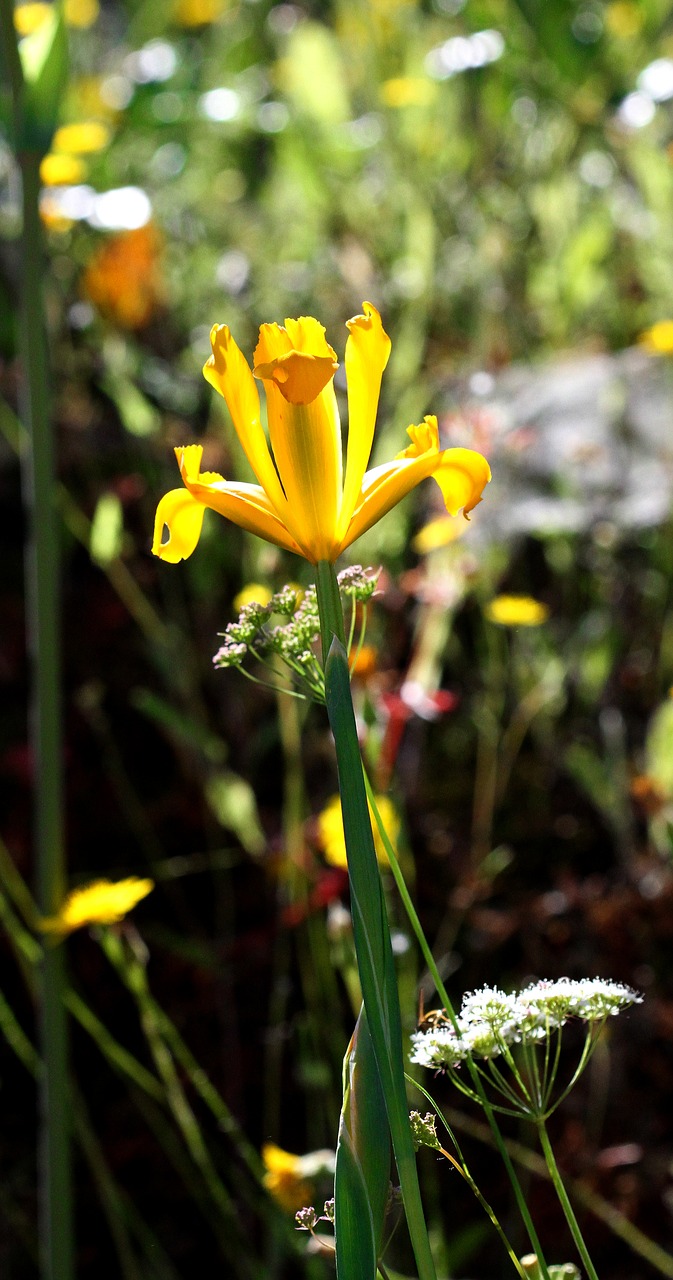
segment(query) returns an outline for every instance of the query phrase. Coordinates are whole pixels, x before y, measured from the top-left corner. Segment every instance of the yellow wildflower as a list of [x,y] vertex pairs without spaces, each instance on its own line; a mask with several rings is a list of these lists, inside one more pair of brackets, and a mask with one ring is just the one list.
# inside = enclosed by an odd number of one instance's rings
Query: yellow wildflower
[[[20,4],[14,9],[14,26],[21,37],[29,35],[36,31],[54,10],[55,6],[42,0],[29,0],[29,2]],[[63,15],[67,26],[83,29],[91,26],[99,16],[100,8],[98,0],[64,0]]]
[[426,77],[401,76],[386,80],[381,86],[380,95],[383,102],[386,106],[394,108],[403,108],[409,106],[423,106],[431,102],[435,94],[435,85]]
[[66,897],[57,914],[41,921],[41,929],[45,932],[60,935],[65,935],[79,928],[94,924],[110,924],[119,922],[139,901],[150,893],[154,887],[153,880],[130,877],[117,882],[102,879],[71,891]]
[[234,608],[239,611],[246,605],[254,603],[265,606],[269,603],[272,597],[272,593],[268,586],[256,583],[250,583],[243,588],[236,596],[233,601]]
[[86,175],[86,166],[77,156],[49,153],[42,160],[40,166],[40,179],[45,186],[54,186],[67,185],[81,182]]
[[[375,307],[365,302],[364,314],[349,320],[345,357],[349,412],[348,448],[344,475],[340,422],[333,382],[337,366],[336,354],[326,340],[324,328],[312,316],[261,326],[252,372],[226,325],[215,325],[211,332],[212,353],[203,374],[225,400],[258,485],[228,481],[216,473],[200,474],[202,447],[193,445],[175,450],[184,486],[163,496],[156,514],[153,553],[174,564],[191,555],[199,540],[206,506],[252,532],[315,563],[334,560],[422,480],[432,475],[439,484],[448,510],[455,515],[462,508],[466,515],[477,505],[491,473],[483,456],[463,448],[440,450],[437,418],[428,416],[421,425],[407,428],[411,444],[392,461],[366,472],[373,439],[381,379],[391,346]],[[254,378],[264,382],[271,451],[263,429],[259,397]],[[168,539],[162,542],[164,527],[168,527]]]
[[73,114],[86,119],[94,118],[101,121],[106,119],[114,121],[119,115],[119,109],[114,107],[106,100],[105,77],[101,76],[82,76],[74,79],[70,82],[68,92],[68,100],[72,107]]
[[549,608],[543,603],[525,595],[498,595],[486,605],[485,614],[489,620],[503,626],[539,626],[549,618]]
[[669,355],[673,354],[673,319],[665,319],[656,323],[644,332],[639,338],[639,342],[645,349],[654,354],[660,354]]
[[461,537],[467,528],[465,521],[458,516],[444,515],[431,520],[419,530],[412,542],[412,549],[419,554],[423,555],[444,547]]
[[354,658],[351,659],[350,668],[353,677],[365,680],[376,672],[378,664],[378,651],[375,646],[368,644],[364,644],[356,650]]
[[109,143],[111,134],[108,126],[97,121],[85,121],[78,123],[74,123],[62,126],[56,130],[52,145],[52,151],[59,153],[66,153],[72,155],[90,154],[104,149]]
[[72,27],[82,29],[90,27],[98,18],[100,11],[99,0],[64,0],[63,8],[65,23]]
[[619,39],[626,40],[631,39],[639,34],[643,26],[644,16],[637,4],[629,0],[616,0],[606,6],[605,13],[605,25],[610,34]]
[[189,28],[211,24],[217,22],[224,13],[228,4],[228,0],[177,0],[173,13],[173,19],[178,25]]
[[[334,866],[347,869],[347,858],[340,795],[335,795],[327,803],[318,816],[318,840],[327,862]],[[395,847],[399,838],[400,828],[399,817],[391,800],[385,795],[376,795],[376,802],[383,825],[391,844]],[[385,847],[372,811],[369,807],[377,859],[382,865],[387,865],[387,857]]]
[[264,1184],[271,1195],[287,1212],[294,1212],[308,1203],[312,1195],[312,1186],[302,1175],[302,1157],[285,1151],[272,1143],[266,1143],[262,1149],[262,1158],[266,1171],[263,1178]]
[[265,1143],[262,1149],[262,1159],[265,1167],[264,1184],[272,1196],[290,1213],[307,1204],[314,1194],[313,1180],[323,1176],[329,1176],[333,1178],[335,1165],[335,1153],[328,1149],[321,1149],[299,1156],[285,1151],[273,1143]]
[[19,5],[14,9],[14,26],[19,36],[24,37],[31,34],[37,30],[49,16],[52,11],[52,4],[44,3],[40,0]]

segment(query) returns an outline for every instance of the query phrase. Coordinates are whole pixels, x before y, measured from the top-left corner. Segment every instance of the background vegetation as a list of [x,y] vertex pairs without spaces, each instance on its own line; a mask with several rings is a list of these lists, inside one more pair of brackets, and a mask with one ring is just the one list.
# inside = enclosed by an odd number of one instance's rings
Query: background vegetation
[[[324,713],[212,668],[211,655],[246,583],[310,582],[309,568],[211,517],[196,555],[177,569],[149,555],[155,502],[176,480],[172,446],[202,439],[208,467],[248,479],[224,410],[201,377],[211,323],[226,322],[249,355],[261,321],[316,314],[342,353],[345,321],[369,298],[381,309],[394,349],[384,383],[377,444],[383,458],[403,447],[405,426],[437,411],[448,441],[477,446],[491,459],[495,478],[465,537],[430,552],[413,537],[437,511],[427,487],[357,544],[355,559],[384,567],[358,686],[366,754],[401,818],[400,852],[427,931],[454,996],[486,982],[515,986],[531,976],[608,975],[644,990],[645,1004],[620,1021],[555,1123],[557,1144],[600,1272],[614,1280],[673,1274],[670,1246],[673,1046],[671,817],[673,718],[670,329],[661,325],[637,351],[626,350],[673,312],[673,7],[665,0],[418,0],[335,0],[334,4],[204,0],[118,4],[69,0],[70,75],[61,122],[105,128],[59,138],[43,172],[49,330],[63,544],[68,860],[71,882],[148,873],[157,888],[118,932],[74,934],[69,944],[77,1109],[78,1276],[179,1277],[225,1268],[233,1277],[330,1274],[263,1180],[262,1143],[301,1153],[334,1146],[344,1053],[357,1005],[344,870],[325,859],[318,816],[337,786]],[[10,145],[0,140],[0,507],[3,712],[0,745],[3,912],[2,1195],[7,1226],[0,1239],[0,1266],[12,1280],[36,1275],[32,934],[23,926],[20,875],[31,881],[31,779],[26,710],[30,673],[24,639],[16,310],[20,200]],[[421,1165],[439,1262],[445,1276],[504,1275],[502,1248],[459,1177],[425,1151]],[[439,1079],[433,1089],[464,1137],[473,1173],[523,1251],[504,1178],[469,1110]],[[549,1260],[565,1261],[571,1250],[547,1185],[519,1147]],[[550,612],[540,627],[509,629],[490,622],[483,607],[500,591],[535,596]],[[416,1025],[419,962],[391,887],[407,1029]],[[25,4],[16,13],[20,31],[40,18]],[[412,1269],[402,1232],[395,1265]],[[311,1204],[331,1190],[307,1181]]]

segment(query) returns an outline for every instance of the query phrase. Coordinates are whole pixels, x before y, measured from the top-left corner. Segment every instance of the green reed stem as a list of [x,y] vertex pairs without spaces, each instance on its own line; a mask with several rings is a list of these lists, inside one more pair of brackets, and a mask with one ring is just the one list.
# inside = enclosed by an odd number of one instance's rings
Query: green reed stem
[[[396,855],[381,818],[368,777],[363,769],[363,777],[367,795],[390,865],[404,907],[439,996],[452,1021],[457,1025],[456,1015],[436,964],[408,890]],[[533,1250],[537,1256],[544,1280],[549,1280],[549,1273],[521,1185],[514,1168],[492,1107],[485,1092],[479,1071],[469,1054],[466,1062],[481,1105],[485,1113],[498,1152],[504,1164]]]
[[[55,496],[55,449],[48,403],[48,355],[44,314],[42,237],[39,210],[39,153],[31,151],[19,155],[23,184],[23,267],[20,333],[23,368],[23,414],[30,438],[23,457],[25,497],[30,516],[26,561],[28,633],[33,665],[31,737],[35,766],[35,828],[37,901],[42,915],[57,913],[65,893],[65,868],[62,769],[59,538]],[[40,1084],[40,1122],[42,1275],[49,1280],[70,1280],[74,1273],[74,1241],[71,1181],[71,1108],[68,1076],[65,946],[46,946],[40,968],[40,1034],[44,1071]]]
[[334,566],[324,561],[317,565],[317,589],[328,714],[335,741],[349,872],[354,938],[363,999],[386,1107],[406,1216],[420,1280],[435,1280],[435,1271],[420,1194],[415,1152],[409,1122],[404,1070],[400,1009],[392,947],[365,790],[363,770],[352,701],[341,600]]
[[579,1254],[585,1269],[588,1280],[598,1280],[598,1276],[588,1251],[554,1156],[553,1150],[544,1119],[541,1117],[536,1120],[536,1126],[548,1171]]

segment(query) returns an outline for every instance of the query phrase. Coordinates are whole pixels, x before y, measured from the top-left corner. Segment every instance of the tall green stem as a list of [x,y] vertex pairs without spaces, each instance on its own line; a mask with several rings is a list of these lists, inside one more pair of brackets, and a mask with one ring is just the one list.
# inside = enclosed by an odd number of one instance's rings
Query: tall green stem
[[[438,969],[404,879],[399,863],[380,816],[369,780],[364,773],[364,778],[367,794],[401,899],[438,994],[445,1008],[456,1026],[456,1015]],[[495,1144],[502,1159],[512,1186],[521,1216],[545,1280],[549,1280],[548,1269],[534,1225],[526,1202],[524,1193],[511,1160],[494,1112],[490,1104],[480,1077],[471,1058],[467,1057],[467,1064],[472,1080],[487,1118]]]
[[556,1162],[544,1119],[540,1117],[536,1122],[537,1129],[548,1170],[579,1254],[585,1269],[588,1280],[598,1280],[598,1276],[591,1259]]
[[[35,836],[37,901],[42,915],[56,914],[64,897],[65,871],[62,773],[59,530],[55,501],[54,441],[48,406],[48,356],[44,317],[42,241],[39,207],[39,154],[31,151],[19,156],[23,180],[23,268],[21,322],[21,349],[23,364],[23,412],[30,439],[24,455],[25,500],[30,514],[26,561],[27,627],[33,666],[31,733],[35,774]],[[61,945],[46,947],[40,970],[41,1045],[45,1068],[41,1082],[41,1150],[42,1274],[46,1280],[70,1280],[73,1275],[73,1226],[71,1189],[70,1118],[65,991],[65,947]]]
[[345,649],[343,614],[335,571],[332,565],[324,561],[317,565],[317,593],[321,624],[327,708],[335,741],[350,882],[354,937],[364,1004],[385,1102],[407,1220],[420,1280],[436,1280],[420,1194],[415,1153],[409,1122],[404,1071],[400,1009],[391,941],[368,808]]

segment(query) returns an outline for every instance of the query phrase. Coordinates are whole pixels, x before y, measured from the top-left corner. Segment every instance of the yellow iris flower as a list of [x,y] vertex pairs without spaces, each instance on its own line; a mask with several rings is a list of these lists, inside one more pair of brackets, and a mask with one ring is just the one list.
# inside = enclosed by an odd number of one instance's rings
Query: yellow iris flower
[[[469,511],[479,502],[491,472],[485,459],[475,451],[459,448],[440,450],[437,418],[427,416],[422,424],[407,428],[411,443],[393,461],[366,471],[372,446],[381,380],[392,347],[375,307],[364,302],[364,314],[349,320],[345,357],[349,418],[347,458],[343,466],[340,420],[333,383],[338,361],[320,323],[309,316],[261,326],[252,371],[225,325],[215,325],[211,332],[212,355],[204,367],[204,376],[225,399],[237,434],[259,484],[228,482],[220,474],[199,472],[203,448],[193,445],[175,450],[184,487],[167,493],[161,501],[156,514],[153,553],[174,564],[191,555],[199,540],[205,507],[211,508],[240,526],[312,562],[333,561],[423,479],[432,475],[440,486],[448,512]],[[255,378],[265,385],[270,448],[264,430]],[[162,541],[165,526],[169,537]]]

